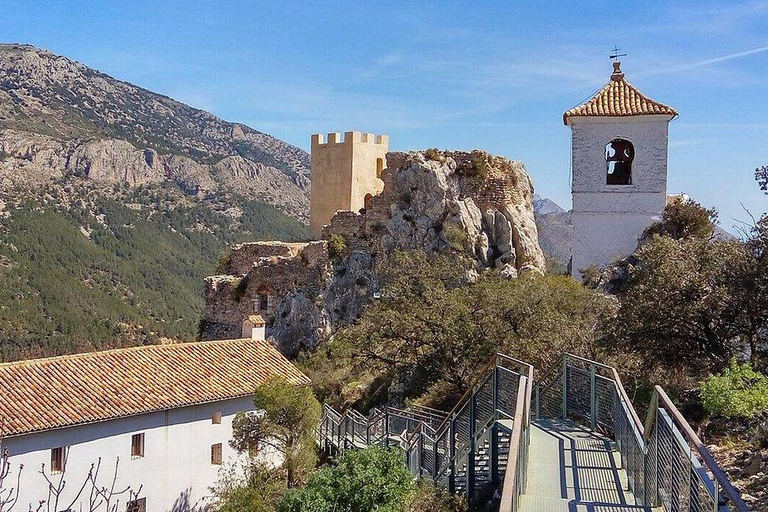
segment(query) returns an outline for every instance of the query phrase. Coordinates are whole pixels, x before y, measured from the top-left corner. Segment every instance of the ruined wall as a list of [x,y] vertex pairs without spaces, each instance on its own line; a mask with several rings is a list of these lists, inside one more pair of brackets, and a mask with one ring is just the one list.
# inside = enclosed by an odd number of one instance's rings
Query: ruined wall
[[[302,349],[312,349],[325,339],[333,327],[353,322],[379,288],[376,269],[393,251],[421,249],[429,253],[440,251],[460,252],[475,258],[478,268],[496,268],[508,279],[526,272],[542,272],[545,267],[543,254],[538,244],[532,204],[533,186],[522,164],[479,152],[431,152],[389,153],[383,174],[384,192],[370,198],[367,208],[357,212],[339,211],[322,231],[324,240],[306,243],[256,242],[235,247],[225,264],[224,275],[206,278],[205,340],[240,336],[242,320],[254,313],[262,314],[267,324],[266,333],[284,355],[293,357]],[[343,251],[335,248],[340,236],[343,242]],[[269,296],[268,304],[263,304],[264,294]]]
[[[377,167],[383,168],[384,160],[389,147],[389,138],[385,135],[377,135],[351,131],[345,133],[342,141],[339,133],[330,133],[326,143],[321,134],[312,134],[311,145],[311,181],[310,228],[313,238],[319,238],[323,226],[329,222],[336,211],[357,211],[364,207],[366,195],[376,196],[383,188],[383,182],[378,178]],[[381,165],[376,164],[380,159]]]
[[301,348],[313,348],[313,343],[320,339],[328,326],[322,306],[324,301],[322,297],[331,269],[326,242],[319,241],[307,243],[256,242],[236,246],[225,264],[224,274],[207,277],[205,283],[206,306],[204,327],[202,335],[204,339],[223,339],[240,337],[243,320],[255,313],[262,315],[266,323],[266,335],[273,339],[283,354],[294,355]]

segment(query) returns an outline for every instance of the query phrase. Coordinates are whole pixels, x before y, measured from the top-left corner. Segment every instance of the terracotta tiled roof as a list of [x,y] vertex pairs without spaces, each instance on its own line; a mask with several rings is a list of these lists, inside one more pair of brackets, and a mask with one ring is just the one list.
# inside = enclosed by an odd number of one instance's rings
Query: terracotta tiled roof
[[278,375],[295,384],[309,384],[309,379],[267,342],[248,339],[231,340],[146,346],[0,364],[0,425],[4,422],[4,433],[8,436],[186,406],[251,395],[258,386],[271,376]]
[[619,68],[619,64],[617,61],[614,65],[614,71],[609,82],[588,101],[567,111],[563,115],[563,120],[566,125],[569,117],[584,116],[607,116],[614,117],[648,115],[665,115],[676,116],[677,112],[673,108],[650,99],[624,79],[624,75]]

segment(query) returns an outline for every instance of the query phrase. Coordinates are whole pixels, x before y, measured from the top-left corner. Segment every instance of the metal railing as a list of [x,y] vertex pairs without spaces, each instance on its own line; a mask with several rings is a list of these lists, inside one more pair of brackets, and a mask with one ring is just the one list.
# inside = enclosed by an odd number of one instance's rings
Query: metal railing
[[560,361],[537,382],[534,404],[536,417],[574,420],[614,439],[621,456],[621,463],[627,474],[629,487],[640,505],[662,508],[670,512],[730,511],[750,512],[723,472],[661,387],[656,386],[645,424],[642,424],[628,397],[617,372],[613,367],[566,353]]
[[497,354],[478,375],[480,375],[450,413],[446,414],[432,409],[415,407],[404,409],[390,408],[374,409],[368,418],[352,411],[341,414],[326,404],[319,429],[319,441],[324,450],[339,451],[372,445],[387,446],[398,446],[403,449],[409,469],[418,477],[430,479],[453,492],[464,493],[471,502],[486,502],[500,489],[501,510],[506,512],[516,510],[519,495],[524,491],[533,377],[533,366],[502,354]]

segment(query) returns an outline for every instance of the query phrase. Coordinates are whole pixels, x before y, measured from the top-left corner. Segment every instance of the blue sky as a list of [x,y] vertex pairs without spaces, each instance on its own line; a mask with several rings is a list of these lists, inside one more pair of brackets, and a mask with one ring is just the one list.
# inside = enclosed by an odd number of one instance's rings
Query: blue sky
[[608,80],[611,68],[608,53],[615,43],[628,53],[622,65],[628,79],[650,97],[675,107],[681,114],[670,126],[670,192],[686,192],[705,205],[719,208],[723,227],[731,229],[737,219],[748,220],[741,204],[757,215],[768,209],[768,199],[760,194],[753,179],[754,168],[768,162],[768,2],[680,2],[658,1],[616,2],[332,2],[156,1],[100,2],[78,1],[16,2],[2,0],[0,40],[34,44],[67,56],[106,73],[210,111],[227,120],[241,122],[307,149],[311,132],[356,130],[390,134],[393,150],[433,147],[486,150],[525,162],[538,192],[569,208],[570,130],[562,124],[562,112],[589,97]]

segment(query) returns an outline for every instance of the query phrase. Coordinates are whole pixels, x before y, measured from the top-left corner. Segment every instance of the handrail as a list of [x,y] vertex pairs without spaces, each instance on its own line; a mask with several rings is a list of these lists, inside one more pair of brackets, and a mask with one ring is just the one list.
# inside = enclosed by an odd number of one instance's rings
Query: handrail
[[[621,398],[629,407],[627,408],[641,436],[644,436],[645,431],[644,426],[632,404],[632,403],[624,387],[621,379],[615,367],[611,366],[570,353],[566,353],[562,356],[570,360],[574,359],[590,365],[594,365],[609,371],[613,380],[617,386],[617,390]],[[559,363],[555,365],[547,372],[558,369],[560,365]]]
[[[704,461],[712,475],[722,488],[722,492],[726,495],[738,512],[751,512],[726,475],[719,466],[709,451],[660,385],[655,385],[651,406],[646,419],[646,432],[650,435],[652,422],[657,414],[658,407],[654,405],[654,401],[660,402],[685,435]],[[648,435],[643,438],[648,442]]]
[[[613,404],[613,417],[608,419],[606,425],[616,438],[623,463],[626,463],[630,489],[643,504],[650,506],[662,505],[668,509],[669,494],[680,485],[695,485],[677,483],[685,480],[686,465],[690,468],[699,468],[696,484],[701,491],[707,493],[711,504],[718,510],[732,510],[736,512],[750,512],[748,508],[721,468],[660,385],[655,387],[645,423],[642,423],[627,394],[617,370],[613,367],[572,354],[564,354],[559,363],[543,374],[548,378],[544,388],[540,379],[537,385],[537,413],[542,393],[552,393],[546,413],[562,418],[574,417],[584,419],[585,409],[582,398],[589,388],[590,423],[595,429],[599,403],[605,404],[606,392],[603,386],[602,394],[598,394],[597,378],[612,382]],[[672,448],[665,448],[670,441],[686,453],[682,469],[674,469],[668,461]],[[665,471],[673,471],[673,480],[662,482],[657,464],[662,464],[662,458],[656,451],[665,450]],[[556,412],[552,407],[552,398],[556,403],[562,396],[562,411]],[[648,466],[648,457],[654,457]],[[685,492],[694,492],[692,487]]]
[[507,461],[507,469],[505,473],[502,489],[499,512],[511,512],[515,509],[514,505],[518,494],[520,452],[523,429],[527,427],[525,419],[530,409],[530,398],[532,391],[532,379],[521,375],[521,385],[524,381],[525,386],[518,386],[517,403],[514,419],[513,428],[510,438],[510,444],[509,453]]

